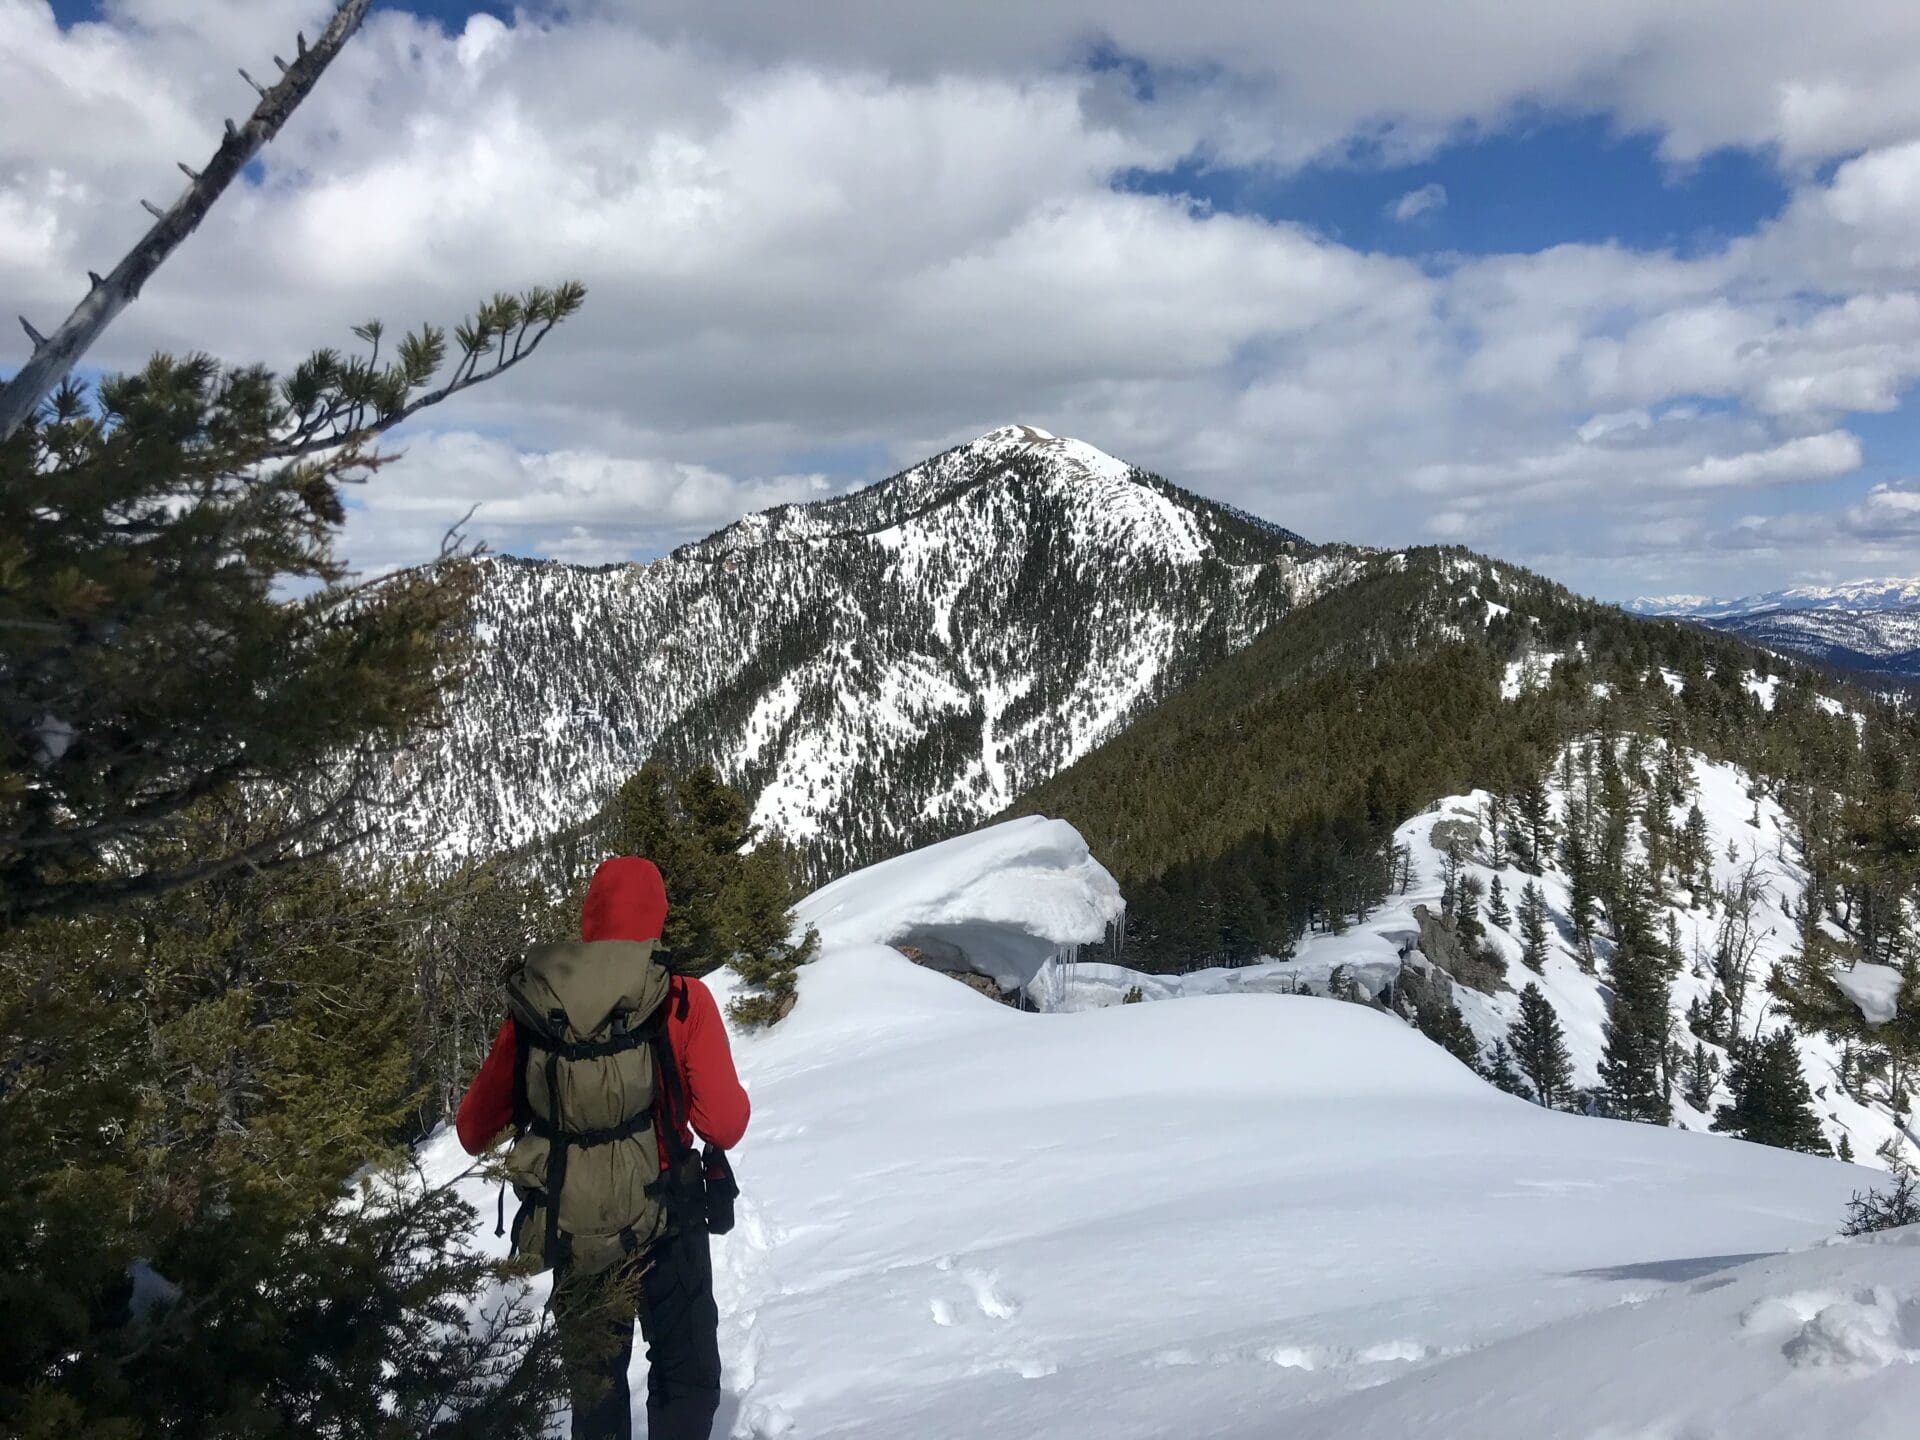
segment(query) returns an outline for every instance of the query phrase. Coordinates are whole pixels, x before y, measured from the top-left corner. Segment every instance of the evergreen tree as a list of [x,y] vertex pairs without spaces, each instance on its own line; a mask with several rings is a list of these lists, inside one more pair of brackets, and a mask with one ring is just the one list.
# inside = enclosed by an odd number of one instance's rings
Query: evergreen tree
[[1509,832],[1510,846],[1520,867],[1535,876],[1539,875],[1552,844],[1551,804],[1546,785],[1537,770],[1529,770],[1523,777],[1512,798],[1511,807],[1516,819]]
[[1448,997],[1442,998],[1437,990],[1425,992],[1416,1009],[1416,1027],[1428,1038],[1441,1046],[1470,1068],[1479,1070],[1480,1052],[1478,1043],[1455,1003]]
[[1512,924],[1513,916],[1507,902],[1501,877],[1496,874],[1490,880],[1487,919],[1492,926],[1503,931],[1507,930]]
[[1705,816],[1699,805],[1695,803],[1690,806],[1677,847],[1675,862],[1681,881],[1692,893],[1694,906],[1711,897],[1711,836]]
[[1532,1089],[1516,1067],[1507,1039],[1496,1037],[1479,1069],[1483,1077],[1503,1092],[1527,1099],[1533,1099]]
[[[25,1042],[9,1059],[0,1140],[13,1160],[13,1182],[0,1193],[0,1302],[10,1316],[8,1344],[0,1349],[0,1413],[44,1417],[40,1434],[114,1434],[363,1433],[403,1437],[541,1434],[561,1381],[536,1311],[514,1298],[507,1270],[472,1247],[477,1218],[451,1187],[430,1187],[404,1166],[406,1141],[417,1135],[422,1076],[413,937],[437,901],[407,880],[317,858],[258,872],[235,871],[81,919],[45,920],[10,931],[0,974],[0,1018]],[[188,853],[227,853],[282,823],[232,795],[196,808],[192,828],[175,831]],[[136,1306],[126,1280],[136,1266],[151,1271],[155,1308]],[[499,1299],[478,1335],[465,1328],[475,1297],[486,1291]]]
[[1536,984],[1529,982],[1520,994],[1520,1012],[1508,1030],[1507,1041],[1518,1069],[1530,1084],[1537,1102],[1549,1108],[1567,1108],[1572,1098],[1573,1066],[1564,1031],[1550,1002]]
[[1741,1048],[1733,1060],[1729,1079],[1734,1101],[1717,1109],[1711,1127],[1752,1141],[1819,1155],[1832,1154],[1812,1105],[1812,1097],[1801,1068],[1795,1034],[1790,1028],[1783,1028]]
[[1569,877],[1569,916],[1578,962],[1583,970],[1591,973],[1595,965],[1594,949],[1597,897],[1592,860],[1583,837],[1570,828],[1567,843],[1567,869]]
[[1665,949],[1653,936],[1640,884],[1629,871],[1615,905],[1618,932],[1610,963],[1613,998],[1603,1030],[1604,1048],[1599,1068],[1603,1105],[1616,1118],[1666,1125],[1672,1117],[1666,1082],[1666,1064],[1671,1023]]
[[1471,945],[1484,938],[1484,929],[1480,916],[1480,905],[1484,890],[1483,882],[1475,874],[1463,874],[1458,882],[1455,904],[1455,926],[1460,938]]
[[[457,332],[463,353],[446,374],[447,337],[433,326],[403,337],[387,364],[378,366],[379,324],[360,327],[374,353],[365,359],[320,350],[282,382],[260,367],[225,369],[206,356],[156,357],[138,373],[103,379],[93,394],[68,384],[0,447],[0,925],[96,908],[339,844],[375,823],[368,803],[412,735],[438,718],[462,671],[463,622],[473,574],[457,552],[370,585],[353,581],[332,544],[347,514],[342,491],[383,464],[369,446],[391,423],[516,362],[581,304],[585,291],[573,284],[491,302]],[[240,785],[280,797],[279,830],[251,835],[247,852],[188,853],[179,843],[199,801]],[[474,370],[485,353],[503,362]]]
[[1548,952],[1548,910],[1543,890],[1537,882],[1530,880],[1524,884],[1518,915],[1523,948],[1522,963],[1537,974],[1542,973]]
[[[127,1440],[136,1435],[533,1436],[547,1432],[562,1388],[555,1353],[510,1268],[472,1245],[477,1218],[449,1184],[431,1185],[404,1164],[432,1090],[413,937],[432,920],[437,892],[403,867],[371,863],[352,848],[385,819],[375,804],[422,730],[442,719],[464,676],[473,568],[456,545],[414,570],[355,583],[336,550],[349,487],[385,464],[372,442],[409,416],[516,366],[583,302],[573,283],[490,300],[452,336],[426,325],[390,346],[378,321],[356,328],[365,353],[316,352],[284,378],[195,354],[84,385],[43,386],[56,336],[0,394],[0,885],[0,1139],[11,1168],[0,1202],[0,1416],[7,1433]],[[351,0],[265,97],[276,127],[368,8]],[[217,194],[261,143],[259,111],[192,181],[191,195]],[[126,265],[165,259],[153,233],[95,292],[126,297]]]
[[1705,1049],[1704,1044],[1697,1040],[1685,1062],[1682,1073],[1683,1092],[1689,1104],[1695,1109],[1704,1113],[1708,1110],[1718,1084],[1720,1071],[1717,1058]]
[[762,839],[750,822],[750,806],[742,794],[724,783],[712,766],[677,775],[660,762],[650,761],[621,787],[607,808],[601,834],[616,853],[646,856],[656,862],[666,883],[669,911],[661,942],[670,964],[684,973],[703,975],[729,963],[756,992],[737,998],[731,1012],[743,1023],[768,1023],[783,1016],[791,1005],[796,971],[817,949],[817,934],[793,940],[788,912],[799,896],[797,855],[778,837]]

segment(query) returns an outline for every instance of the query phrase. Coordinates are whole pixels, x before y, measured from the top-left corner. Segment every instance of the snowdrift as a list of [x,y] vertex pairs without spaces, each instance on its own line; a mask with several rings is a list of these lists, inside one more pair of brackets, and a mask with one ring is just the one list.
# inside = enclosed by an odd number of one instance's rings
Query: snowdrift
[[[773,1031],[736,1042],[756,1117],[736,1160],[744,1188],[739,1229],[714,1244],[727,1388],[718,1435],[871,1437],[1422,1436],[1501,1440],[1568,1435],[1904,1438],[1920,1385],[1920,1244],[1817,1248],[1871,1172],[1721,1138],[1557,1115],[1500,1094],[1397,1020],[1359,1005],[1251,993],[1042,1016],[1013,1012],[879,945],[834,941],[802,975],[796,1009]],[[458,1171],[450,1136],[429,1146],[429,1168]],[[491,1192],[475,1187],[491,1246]],[[929,896],[906,894],[923,924]]]
[[1028,817],[998,824],[853,873],[824,887],[795,908],[796,921],[819,930],[823,949],[870,943],[913,948],[940,969],[977,971],[1010,990],[1030,985],[1050,959],[1074,947],[1100,941],[1125,908],[1116,882],[1092,856],[1080,834],[1065,821]]

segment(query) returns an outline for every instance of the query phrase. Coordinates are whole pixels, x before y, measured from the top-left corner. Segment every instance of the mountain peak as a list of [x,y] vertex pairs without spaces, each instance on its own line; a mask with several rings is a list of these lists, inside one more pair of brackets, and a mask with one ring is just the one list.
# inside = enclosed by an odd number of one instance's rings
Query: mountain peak
[[1038,427],[1017,423],[990,430],[962,449],[987,458],[1016,455],[1029,456],[1048,462],[1067,480],[1130,480],[1136,475],[1135,467],[1084,441],[1056,435]]

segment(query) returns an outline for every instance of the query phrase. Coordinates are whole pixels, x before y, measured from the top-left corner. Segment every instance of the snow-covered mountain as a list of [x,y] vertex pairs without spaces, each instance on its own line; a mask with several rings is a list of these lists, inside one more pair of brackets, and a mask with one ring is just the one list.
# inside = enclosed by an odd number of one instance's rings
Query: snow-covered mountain
[[[1564,1435],[1889,1440],[1909,1434],[1920,1339],[1920,1247],[1908,1233],[1831,1244],[1849,1195],[1884,1179],[1870,1171],[1729,1139],[1551,1113],[1500,1093],[1389,1014],[1319,998],[1241,993],[1071,1013],[1019,1014],[859,936],[903,933],[936,917],[990,949],[1075,939],[1111,904],[1111,884],[1058,822],[1032,820],[912,855],[807,903],[850,927],[801,972],[797,1008],[772,1031],[733,1037],[755,1118],[735,1158],[743,1189],[738,1228],[714,1243],[725,1387],[716,1435],[1126,1440],[1170,1435],[1515,1440]],[[450,1133],[422,1155],[435,1180],[469,1173]],[[470,1172],[464,1192],[490,1218],[493,1191]],[[497,1250],[491,1218],[476,1223],[476,1243]]]
[[1803,586],[1728,601],[1693,595],[1642,597],[1627,607],[1635,613],[1691,619],[1733,633],[1769,649],[1843,668],[1908,678],[1920,678],[1920,579],[1879,579],[1832,586]]
[[1295,534],[1199,498],[1080,442],[1013,425],[851,495],[758,513],[654,563],[595,568],[510,559],[482,561],[472,674],[452,723],[402,764],[395,788],[418,789],[404,811],[402,845],[452,854],[509,848],[584,817],[650,755],[715,764],[755,800],[754,819],[800,842],[821,876],[971,826],[1088,750],[1138,711],[1365,563],[1359,551],[1310,545]]
[[1908,610],[1920,607],[1920,578],[1912,579],[1866,579],[1830,586],[1800,586],[1734,599],[1720,599],[1697,595],[1675,595],[1638,598],[1625,607],[1637,614],[1716,619],[1780,610]]

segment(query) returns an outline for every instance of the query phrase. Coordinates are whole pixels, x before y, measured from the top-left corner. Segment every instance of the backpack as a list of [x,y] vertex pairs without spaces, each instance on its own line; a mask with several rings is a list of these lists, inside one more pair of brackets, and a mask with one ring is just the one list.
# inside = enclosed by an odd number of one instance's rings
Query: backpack
[[[681,1138],[677,1120],[687,1112],[681,1082],[666,1034],[668,1007],[686,1011],[686,992],[652,956],[657,942],[608,940],[538,947],[505,981],[517,1039],[513,1090],[514,1140],[505,1161],[519,1203],[511,1230],[513,1253],[559,1273],[594,1274],[645,1251],[665,1234],[698,1218],[700,1163]],[[658,1161],[663,1149],[669,1163],[663,1172]]]

